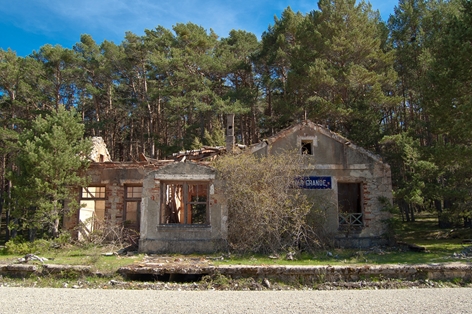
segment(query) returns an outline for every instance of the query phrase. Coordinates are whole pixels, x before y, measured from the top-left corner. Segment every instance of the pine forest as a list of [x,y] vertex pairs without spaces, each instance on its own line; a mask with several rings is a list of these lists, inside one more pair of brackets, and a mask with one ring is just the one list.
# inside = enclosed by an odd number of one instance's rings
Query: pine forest
[[[94,136],[103,137],[114,161],[134,161],[141,154],[162,160],[178,150],[224,145],[225,114],[235,114],[235,134],[237,142],[246,145],[256,143],[297,122],[308,119],[341,134],[358,145],[378,154],[391,166],[395,203],[404,221],[413,221],[418,210],[436,212],[440,222],[472,224],[472,3],[468,0],[400,0],[389,19],[385,22],[368,2],[351,0],[319,0],[317,8],[306,14],[295,12],[287,7],[260,37],[243,30],[232,30],[226,37],[192,23],[176,24],[171,30],[160,26],[145,30],[142,37],[128,31],[120,44],[106,41],[99,43],[85,33],[71,49],[46,44],[24,58],[9,50],[0,50],[0,140],[2,209],[15,200],[11,190],[13,176],[26,182],[39,171],[34,165],[40,162],[58,164],[79,171],[83,165],[61,162],[61,156],[42,156],[40,146],[55,140],[65,147],[73,146],[75,153],[84,151],[82,139]],[[78,178],[55,173],[53,169],[43,169],[43,176],[57,176],[56,184],[46,188],[59,191],[58,185],[77,183]],[[44,133],[58,131],[47,123],[60,120],[67,134],[43,138]],[[57,205],[64,196],[58,195],[52,203]]]

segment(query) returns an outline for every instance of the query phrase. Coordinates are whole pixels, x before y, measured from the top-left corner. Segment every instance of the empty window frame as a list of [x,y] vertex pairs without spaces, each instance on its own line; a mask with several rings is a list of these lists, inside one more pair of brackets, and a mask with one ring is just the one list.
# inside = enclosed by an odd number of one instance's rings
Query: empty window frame
[[338,201],[339,223],[340,225],[357,226],[363,226],[363,219],[362,198],[361,191],[362,183],[338,183]]
[[103,186],[91,186],[87,187],[83,187],[81,191],[81,202],[80,200],[81,207],[79,211],[79,220],[81,229],[79,233],[79,240],[80,240],[88,236],[92,231],[97,229],[103,224],[105,217],[105,210],[106,188]]
[[83,187],[82,190],[82,194],[81,198],[84,199],[105,199],[106,195],[106,188],[103,186],[92,186],[88,187]]
[[314,153],[314,149],[313,140],[301,140],[301,154],[304,155],[313,155]]
[[161,224],[174,224],[197,225],[209,225],[209,184],[205,182],[164,182],[161,189],[162,193]]
[[124,219],[124,225],[125,227],[139,231],[140,227],[140,210],[142,194],[142,186],[125,186]]

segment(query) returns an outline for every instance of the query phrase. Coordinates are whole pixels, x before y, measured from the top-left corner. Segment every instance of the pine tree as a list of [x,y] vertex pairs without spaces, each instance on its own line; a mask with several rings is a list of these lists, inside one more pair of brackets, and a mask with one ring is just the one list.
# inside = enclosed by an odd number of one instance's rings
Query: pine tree
[[257,142],[260,138],[259,123],[262,111],[261,103],[259,100],[259,89],[254,74],[254,56],[259,47],[258,39],[254,34],[243,31],[232,30],[227,38],[223,38],[219,43],[215,57],[221,61],[221,65],[226,76],[224,79],[226,88],[222,90],[226,108],[222,109],[226,113],[236,114],[235,133],[239,137],[241,142],[248,144]]
[[362,146],[374,150],[378,149],[378,143],[382,137],[381,130],[385,112],[395,103],[396,99],[390,95],[396,77],[393,67],[393,56],[391,52],[385,50],[385,25],[381,23],[378,12],[374,12],[369,4],[363,1],[345,0],[338,1],[320,0],[319,5],[319,10],[311,13],[303,29],[305,33],[300,47],[300,51],[312,51],[312,54],[298,58],[305,58],[306,84],[305,93],[310,93],[306,106],[306,116],[313,120],[327,125],[332,129],[343,134]]
[[449,21],[440,31],[437,43],[432,49],[432,62],[427,77],[424,96],[425,102],[424,108],[429,118],[428,130],[434,140],[434,146],[429,147],[430,157],[437,165],[441,171],[439,176],[435,180],[435,206],[440,218],[440,223],[456,223],[463,219],[470,224],[472,217],[472,212],[470,208],[472,184],[472,146],[470,140],[472,136],[472,100],[471,96],[472,76],[472,62],[470,57],[472,53],[472,2],[466,0],[462,0],[460,14],[456,15],[449,15]]
[[[298,60],[296,53],[300,45],[298,36],[301,25],[305,18],[300,12],[294,13],[289,6],[282,13],[280,19],[275,18],[274,25],[269,27],[267,31],[263,33],[260,53],[256,55],[257,71],[262,80],[262,91],[266,105],[266,116],[263,127],[268,130],[268,135],[272,135],[280,129],[286,127],[299,117],[301,99],[298,94],[299,86],[293,80],[293,72],[295,64],[306,61]],[[308,66],[305,62],[304,66]]]
[[58,45],[54,46],[50,45],[44,45],[38,52],[34,52],[32,56],[41,66],[36,77],[36,85],[34,90],[37,91],[36,98],[41,109],[46,111],[53,110],[57,110],[60,104],[64,105],[68,108],[72,107],[76,102],[77,88],[76,90],[77,70],[77,60],[76,55],[73,50],[64,48]]
[[[15,205],[13,214],[19,222],[19,228],[49,230],[53,236],[58,236],[60,219],[66,212],[64,201],[74,199],[74,188],[85,185],[87,180],[83,175],[88,163],[87,157],[91,149],[91,141],[83,139],[84,129],[74,109],[66,110],[63,105],[59,105],[57,111],[52,111],[48,116],[39,116],[33,121],[32,128],[20,134],[18,145],[19,149],[17,160],[18,171],[13,174],[13,198]],[[79,206],[73,203],[68,208],[77,210]]]

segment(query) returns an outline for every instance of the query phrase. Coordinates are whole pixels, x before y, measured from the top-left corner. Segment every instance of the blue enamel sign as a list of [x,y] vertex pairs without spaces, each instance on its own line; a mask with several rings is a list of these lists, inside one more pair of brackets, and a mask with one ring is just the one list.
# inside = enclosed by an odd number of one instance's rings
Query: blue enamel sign
[[332,189],[332,182],[331,177],[327,176],[308,176],[306,177],[300,177],[296,179],[297,182],[301,189]]

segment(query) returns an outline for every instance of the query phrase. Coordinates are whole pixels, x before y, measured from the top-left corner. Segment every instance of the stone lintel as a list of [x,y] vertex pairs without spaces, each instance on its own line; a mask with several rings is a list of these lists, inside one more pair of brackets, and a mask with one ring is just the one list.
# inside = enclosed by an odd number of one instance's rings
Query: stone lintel
[[202,175],[182,174],[155,174],[155,179],[158,180],[162,180],[183,181],[206,181],[210,180],[215,179],[215,175],[214,174],[208,175]]

